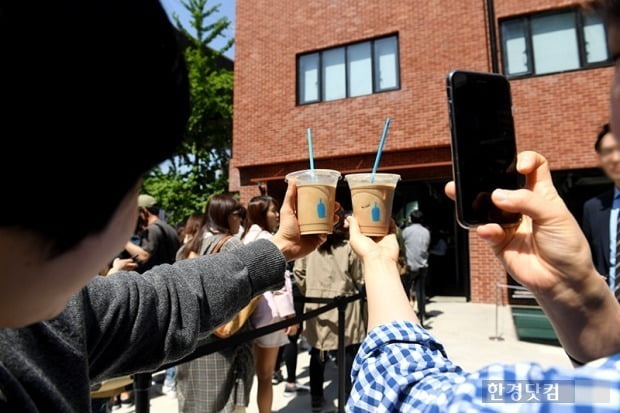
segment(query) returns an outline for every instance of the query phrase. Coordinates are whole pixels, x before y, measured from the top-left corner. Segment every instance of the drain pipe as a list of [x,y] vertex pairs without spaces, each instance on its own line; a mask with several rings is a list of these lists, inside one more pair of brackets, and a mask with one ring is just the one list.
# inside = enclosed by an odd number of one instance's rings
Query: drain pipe
[[499,73],[499,64],[497,44],[497,36],[495,18],[494,4],[494,0],[486,0],[487,22],[489,33],[490,50],[491,64],[491,70],[495,73]]

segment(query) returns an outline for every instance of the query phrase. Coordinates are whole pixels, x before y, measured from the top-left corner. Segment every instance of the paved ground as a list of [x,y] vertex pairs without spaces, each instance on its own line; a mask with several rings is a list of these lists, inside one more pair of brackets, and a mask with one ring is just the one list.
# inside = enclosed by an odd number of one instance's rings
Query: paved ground
[[[466,303],[463,299],[448,297],[435,297],[427,307],[427,311],[431,316],[426,323],[430,332],[443,343],[450,358],[466,370],[474,370],[495,362],[513,363],[521,361],[535,361],[545,366],[556,365],[570,367],[570,363],[561,348],[555,346],[523,342],[518,340],[511,317],[509,307],[499,307],[497,333],[495,319],[496,309],[495,305]],[[310,396],[307,394],[289,398],[283,396],[284,383],[274,386],[274,396],[273,411],[291,413],[310,412]],[[337,369],[333,363],[326,366],[326,397],[332,404],[331,408],[325,408],[325,412],[336,411],[337,387],[336,381]],[[151,398],[151,413],[177,413],[177,399],[164,395]],[[298,381],[309,386],[308,367],[309,357],[307,352],[299,353],[298,366]],[[246,413],[257,413],[256,401],[256,385],[254,385],[250,404]],[[115,411],[121,413],[130,413],[134,408],[125,408]],[[499,335],[503,340],[490,340]]]

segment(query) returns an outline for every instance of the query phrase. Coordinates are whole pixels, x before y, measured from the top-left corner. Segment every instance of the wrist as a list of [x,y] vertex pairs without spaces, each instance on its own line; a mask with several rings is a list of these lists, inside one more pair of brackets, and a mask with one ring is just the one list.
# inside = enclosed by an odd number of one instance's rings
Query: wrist
[[533,292],[538,301],[542,304],[547,303],[554,306],[559,305],[575,308],[579,308],[585,311],[600,309],[601,304],[609,295],[609,288],[604,278],[600,276],[597,271],[593,269],[588,275],[577,280],[564,280],[559,282],[552,288],[545,290],[539,290]]
[[363,264],[365,268],[372,267],[379,267],[385,270],[381,271],[387,271],[387,270],[393,267],[397,272],[397,263],[391,258],[387,257],[379,252],[373,253],[368,254],[361,259]]
[[269,240],[276,245],[276,246],[284,256],[287,262],[292,261],[294,257],[291,250],[291,243],[286,240],[280,236],[277,232],[273,237]]
[[[615,297],[604,278],[594,271],[589,276],[570,284],[565,281],[558,283],[558,287],[546,292],[535,294],[538,302],[549,318],[566,352],[574,359],[582,363],[613,354],[620,351],[620,335],[617,331],[617,326],[620,322],[620,308]],[[601,340],[592,340],[591,337],[599,337]]]

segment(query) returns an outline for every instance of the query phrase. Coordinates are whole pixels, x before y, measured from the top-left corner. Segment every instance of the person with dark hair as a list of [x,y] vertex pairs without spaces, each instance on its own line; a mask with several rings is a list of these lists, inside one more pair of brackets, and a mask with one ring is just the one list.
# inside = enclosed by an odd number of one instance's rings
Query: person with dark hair
[[[233,347],[229,347],[177,366],[177,393],[180,413],[200,413],[233,412],[237,406],[247,407],[254,373],[254,356],[251,342],[245,342]],[[189,258],[195,258],[205,255],[229,252],[243,246],[242,242],[233,235],[239,231],[241,219],[239,212],[243,206],[229,194],[219,194],[212,196],[206,206],[205,214],[207,221],[191,242]],[[210,335],[203,343],[208,343],[220,340],[216,335]],[[238,332],[247,331],[250,326],[246,324]],[[211,235],[205,238],[202,234],[208,231]]]
[[611,132],[609,124],[604,124],[597,136],[595,148],[601,167],[606,175],[613,183],[614,187],[607,191],[590,199],[584,203],[582,222],[582,228],[590,247],[594,264],[597,270],[601,275],[605,276],[612,291],[620,287],[616,281],[616,267],[620,262],[616,259],[619,252],[617,248],[618,234],[618,222],[620,207],[620,148],[614,136]]
[[600,153],[602,149],[601,146],[603,140],[607,135],[611,133],[611,131],[609,123],[605,123],[600,129],[597,135],[596,141],[594,146],[595,152]]
[[145,194],[141,194],[138,198],[138,211],[140,218],[146,226],[140,231],[138,244],[128,241],[125,246],[125,250],[131,257],[135,257],[135,261],[139,264],[136,271],[142,273],[158,265],[175,263],[176,258],[176,254],[180,246],[178,240],[177,231],[170,225],[159,217],[160,207],[156,199],[149,195]]
[[176,261],[188,258],[190,252],[189,247],[190,243],[199,232],[204,224],[205,214],[201,213],[196,213],[189,216],[183,226],[183,229],[180,234],[180,240],[182,244],[176,254]]
[[[188,247],[190,242],[199,231],[200,231],[204,214],[197,213],[190,215],[186,221],[182,226],[182,230],[179,235],[179,243],[181,243],[181,247],[177,251],[175,255],[175,261],[179,261],[188,258],[189,252],[190,252]],[[162,392],[167,395],[174,397],[176,397],[176,381],[177,367],[175,366],[167,369],[162,387]]]
[[[412,282],[414,288],[420,324],[424,326],[426,297],[426,291],[425,287],[428,270],[428,265],[430,238],[430,232],[423,224],[424,216],[421,210],[415,209],[410,214],[410,218],[411,224],[403,230],[402,235],[406,251],[407,271],[406,278],[408,279],[410,288]],[[411,290],[406,288],[406,293],[410,296],[412,295]]]
[[[279,230],[270,241],[262,240],[228,253],[156,267],[143,274],[120,272],[111,277],[97,277],[96,273],[120,253],[136,226],[138,191],[146,171],[173,155],[183,136],[189,112],[188,78],[177,33],[157,0],[124,1],[122,12],[118,3],[98,0],[83,2],[62,0],[41,3],[7,2],[0,3],[0,104],[3,108],[0,134],[3,138],[3,160],[0,165],[5,200],[0,207],[0,412],[87,412],[91,410],[89,384],[137,372],[152,371],[192,353],[199,339],[230,319],[255,296],[281,286],[285,263],[305,255],[325,240],[324,236],[301,236],[295,215],[296,187],[290,183],[283,204]],[[29,174],[15,173],[26,159]],[[41,199],[46,199],[46,214],[40,214]],[[50,47],[31,48],[43,40]],[[87,185],[78,184],[79,176],[86,179]]]
[[[289,342],[287,335],[296,335],[299,325],[288,326],[285,330],[278,331],[256,338],[254,342],[255,364],[258,384],[257,399],[258,408],[260,413],[271,413],[273,394],[272,380],[278,355],[279,348]],[[264,293],[250,319],[254,327],[258,328],[281,321],[294,316],[295,312],[293,304],[292,288],[289,271],[282,274],[286,285],[278,291],[269,291]],[[242,240],[245,245],[260,239],[270,239],[279,225],[279,203],[273,198],[266,195],[251,198],[248,204],[247,215],[249,228],[244,234]]]
[[189,243],[187,248],[189,258],[194,258],[204,254],[209,243],[204,241],[213,235],[218,234],[229,234],[234,236],[240,231],[245,215],[245,208],[231,194],[216,194],[211,197],[207,203],[200,229]]
[[[335,212],[340,219],[333,229],[333,234],[328,235],[326,242],[306,257],[295,261],[294,268],[295,280],[302,294],[310,297],[333,298],[339,296],[354,295],[363,289],[363,278],[360,261],[349,243],[344,211],[340,209]],[[310,351],[310,387],[312,411],[321,411],[325,403],[323,386],[325,364],[328,352],[338,349],[338,317],[337,308],[307,320],[303,335],[312,347]],[[366,333],[366,323],[362,299],[347,304],[345,316],[345,343],[347,380],[344,384],[348,396],[351,390],[350,374],[354,357]],[[320,308],[323,304],[305,303],[305,312]]]

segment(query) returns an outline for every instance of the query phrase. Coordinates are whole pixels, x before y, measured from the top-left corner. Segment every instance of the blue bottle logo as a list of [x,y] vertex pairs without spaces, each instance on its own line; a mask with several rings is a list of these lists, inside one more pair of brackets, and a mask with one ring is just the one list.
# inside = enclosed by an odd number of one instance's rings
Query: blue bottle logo
[[322,200],[321,198],[317,206],[317,214],[319,218],[326,218],[326,209],[325,205]]
[[379,222],[380,220],[381,211],[376,202],[375,201],[374,207],[373,207],[371,212],[372,216],[372,220],[375,222]]

